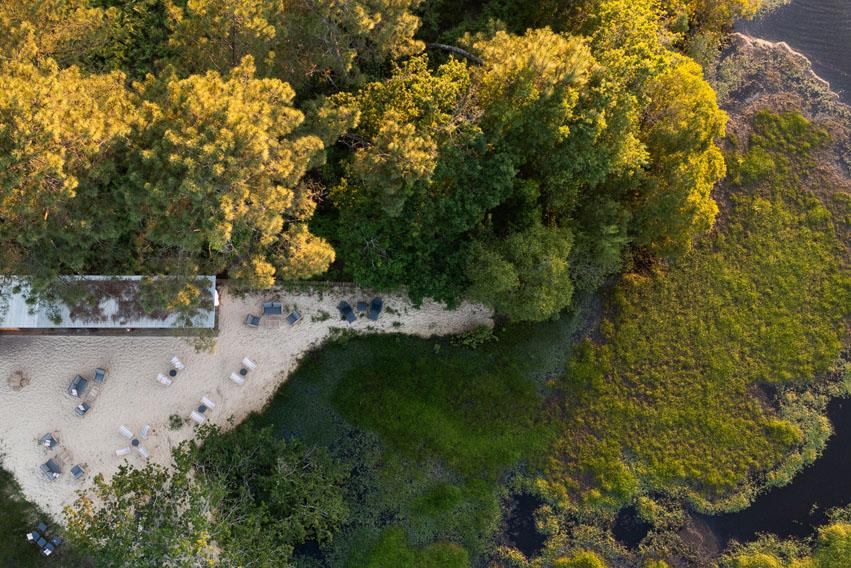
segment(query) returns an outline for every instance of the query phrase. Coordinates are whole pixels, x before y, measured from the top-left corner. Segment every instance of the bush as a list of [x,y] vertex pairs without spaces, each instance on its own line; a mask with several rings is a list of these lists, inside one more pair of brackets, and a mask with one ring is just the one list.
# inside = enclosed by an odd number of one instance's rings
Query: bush
[[474,349],[486,343],[493,341],[497,341],[498,337],[494,334],[492,326],[479,326],[472,330],[453,337],[451,341],[452,345]]
[[387,530],[367,554],[353,559],[348,565],[352,568],[468,568],[470,564],[467,552],[458,545],[450,543],[436,543],[419,550],[410,547],[402,529],[398,527],[394,527]]

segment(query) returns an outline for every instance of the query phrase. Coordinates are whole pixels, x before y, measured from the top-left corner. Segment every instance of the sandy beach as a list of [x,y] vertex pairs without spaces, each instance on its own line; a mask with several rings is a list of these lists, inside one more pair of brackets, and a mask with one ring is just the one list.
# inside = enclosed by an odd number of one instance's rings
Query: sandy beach
[[[137,435],[146,423],[153,429],[142,443],[156,463],[169,463],[171,449],[194,435],[194,425],[185,423],[204,395],[217,405],[205,414],[212,423],[224,425],[231,416],[238,422],[252,411],[261,409],[297,364],[303,353],[320,344],[336,327],[364,331],[398,332],[423,336],[449,334],[492,323],[490,311],[480,305],[464,304],[452,311],[430,301],[415,309],[404,297],[384,296],[386,309],[376,323],[362,317],[350,325],[340,320],[335,306],[343,298],[351,303],[364,297],[347,290],[327,292],[280,293],[282,304],[300,309],[305,318],[295,326],[262,324],[259,329],[251,329],[242,324],[247,312],[258,313],[263,297],[249,296],[244,299],[222,292],[218,335],[214,351],[198,353],[185,337],[99,336],[0,336],[0,452],[3,466],[14,474],[27,496],[60,521],[64,509],[98,472],[110,477],[125,461],[141,467],[145,460],[135,451],[124,457],[117,457],[115,451],[130,444],[118,431],[123,424]],[[75,416],[74,408],[81,401],[65,392],[77,373],[91,379],[96,366],[108,369],[107,379],[86,417]],[[53,482],[47,480],[39,470],[40,465],[56,455],[63,459],[63,474]],[[168,388],[157,382],[158,373],[168,373],[172,356],[177,356],[185,365]],[[242,367],[241,360],[247,356],[257,363],[257,369],[249,372],[242,387],[228,378]],[[31,381],[21,391],[12,391],[6,378],[21,370]],[[49,431],[55,433],[60,446],[50,450],[38,444],[38,438]],[[84,481],[74,481],[69,469],[80,463],[88,472]],[[186,420],[181,429],[169,429],[169,417],[175,414]]]

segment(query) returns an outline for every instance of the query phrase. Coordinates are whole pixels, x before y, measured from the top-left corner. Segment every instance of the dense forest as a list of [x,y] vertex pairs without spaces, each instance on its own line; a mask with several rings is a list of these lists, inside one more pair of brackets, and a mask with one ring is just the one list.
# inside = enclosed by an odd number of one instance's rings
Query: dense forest
[[712,227],[717,211],[709,191],[726,171],[716,141],[724,132],[725,117],[693,56],[706,52],[733,18],[756,8],[745,0],[657,3],[625,0],[536,3],[520,2],[315,1],[244,0],[47,0],[4,2],[0,10],[0,145],[0,239],[4,251],[0,273],[30,276],[37,296],[64,295],[62,274],[168,274],[184,284],[170,287],[162,301],[170,306],[193,301],[193,275],[218,273],[247,288],[266,288],[282,280],[333,277],[380,289],[407,289],[414,298],[428,296],[451,303],[463,296],[481,300],[514,320],[543,320],[570,306],[575,294],[591,291],[635,261],[644,264],[681,254]]
[[[839,510],[808,540],[764,537],[707,554],[689,539],[693,515],[741,510],[768,487],[783,485],[817,457],[832,429],[824,414],[828,399],[851,392],[851,377],[838,356],[848,345],[850,198],[832,188],[818,163],[848,131],[836,121],[814,121],[796,108],[750,109],[732,125],[707,78],[734,20],[755,14],[759,0],[349,0],[9,0],[0,8],[0,274],[29,276],[35,296],[85,302],[62,275],[135,274],[165,277],[157,300],[174,309],[193,305],[197,274],[217,274],[243,290],[265,289],[290,280],[334,280],[453,304],[469,298],[494,308],[499,326],[430,341],[397,335],[356,337],[344,332],[304,359],[265,410],[231,429],[200,428],[197,439],[174,450],[174,464],[122,469],[112,480],[99,479],[65,514],[70,545],[57,562],[96,567],[605,568],[611,567],[846,568],[851,549],[851,510]],[[647,529],[634,546],[619,541],[612,528],[626,509]],[[20,499],[0,499],[9,519],[34,515]],[[0,477],[0,492],[14,494],[13,481]]]

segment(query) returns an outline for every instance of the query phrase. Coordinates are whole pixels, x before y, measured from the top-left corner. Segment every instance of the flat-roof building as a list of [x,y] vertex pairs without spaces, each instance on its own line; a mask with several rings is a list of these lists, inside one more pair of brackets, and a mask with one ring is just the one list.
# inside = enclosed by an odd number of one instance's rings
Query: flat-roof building
[[198,306],[191,314],[161,311],[146,313],[139,302],[139,291],[143,276],[67,276],[62,278],[68,282],[81,283],[89,299],[85,306],[69,306],[61,302],[31,301],[29,284],[26,279],[18,277],[6,277],[0,289],[0,330],[55,329],[162,329],[180,328],[211,329],[215,327],[218,298],[215,276],[198,276],[197,280],[201,291]]

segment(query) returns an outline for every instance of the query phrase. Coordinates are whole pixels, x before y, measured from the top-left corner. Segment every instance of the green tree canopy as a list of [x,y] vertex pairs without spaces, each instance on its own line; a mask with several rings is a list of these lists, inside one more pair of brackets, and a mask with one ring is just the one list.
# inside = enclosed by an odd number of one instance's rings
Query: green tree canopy
[[173,62],[185,72],[201,72],[211,69],[224,73],[236,65],[247,55],[253,55],[262,75],[278,77],[292,84],[299,90],[312,82],[324,82],[349,84],[358,78],[364,68],[378,64],[386,59],[411,55],[422,49],[421,43],[413,39],[419,21],[411,11],[417,4],[416,0],[363,0],[341,3],[330,0],[298,0],[294,2],[279,0],[191,0],[184,3],[170,2],[171,45],[175,54]]
[[674,58],[669,69],[650,80],[645,91],[650,101],[642,116],[642,136],[650,154],[651,165],[642,177],[636,208],[635,241],[661,256],[684,252],[690,248],[695,238],[708,232],[714,223],[718,208],[710,194],[712,188],[726,173],[724,158],[714,141],[724,135],[727,115],[718,108],[714,91],[703,78],[700,66],[686,58]]
[[500,312],[513,319],[524,320],[542,320],[552,317],[568,306],[572,298],[573,288],[568,261],[573,241],[570,230],[543,227],[539,225],[534,225],[527,230],[512,234],[488,246],[483,246],[475,252],[468,273],[471,282],[470,297],[493,306]]
[[134,110],[123,84],[124,76],[118,72],[105,75],[84,75],[77,68],[59,69],[51,59],[40,65],[31,63],[27,55],[27,46],[23,43],[10,59],[0,65],[0,82],[4,87],[0,92],[0,240],[4,253],[0,259],[0,270],[7,273],[31,275],[44,282],[62,273],[78,273],[88,268],[92,249],[122,220],[113,218],[104,225],[96,221],[107,212],[101,210],[105,205],[95,188],[115,175],[111,167],[117,144],[129,136]]
[[148,265],[168,267],[181,262],[215,272],[229,269],[232,276],[253,287],[269,287],[276,277],[297,278],[323,273],[335,256],[329,244],[309,232],[307,225],[316,205],[310,187],[299,183],[307,168],[324,159],[322,140],[297,130],[305,117],[291,106],[294,93],[288,85],[276,79],[255,79],[252,59],[248,57],[225,77],[213,72],[181,79],[174,76],[164,79],[149,78],[139,89],[141,116],[134,128],[127,158],[125,181],[115,189],[130,218],[130,227],[140,227],[133,237],[137,254]]
[[71,544],[82,553],[90,556],[97,567],[180,568],[195,566],[251,566],[274,568],[290,563],[295,547],[310,539],[325,543],[347,518],[348,510],[343,497],[344,471],[324,448],[305,448],[298,441],[286,442],[274,438],[269,431],[243,426],[224,437],[215,426],[202,429],[197,440],[179,447],[174,453],[174,464],[168,468],[152,464],[140,469],[124,466],[108,481],[98,475],[92,489],[81,494],[76,503],[65,510]]
[[122,466],[108,483],[98,474],[91,490],[81,496],[73,506],[66,509],[68,535],[75,548],[92,558],[99,568],[123,568],[129,566],[141,568],[203,566],[214,561],[215,553],[211,538],[213,523],[210,515],[217,503],[215,491],[193,479],[190,473],[186,462],[172,469],[150,464],[141,470]]
[[343,486],[346,480],[345,471],[337,461],[332,459],[325,448],[306,448],[297,440],[287,442],[275,438],[269,429],[258,430],[246,425],[225,436],[216,427],[203,431],[197,444],[193,443],[189,455],[197,473],[204,482],[222,488],[216,538],[228,565],[274,567],[280,566],[293,556],[294,547],[308,540],[326,543],[348,516],[348,509],[343,497]]

